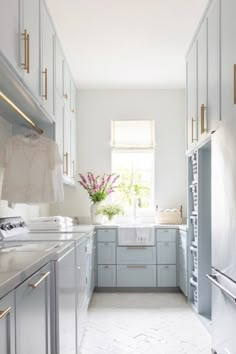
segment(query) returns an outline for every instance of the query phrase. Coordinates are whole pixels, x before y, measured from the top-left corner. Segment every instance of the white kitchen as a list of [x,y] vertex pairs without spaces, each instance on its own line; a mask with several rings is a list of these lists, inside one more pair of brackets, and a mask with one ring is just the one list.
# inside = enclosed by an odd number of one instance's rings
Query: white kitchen
[[236,231],[236,166],[235,162],[236,134],[236,69],[235,22],[236,4],[235,0],[123,0],[119,1],[47,0],[1,0],[0,20],[0,354],[178,354],[236,354],[235,326],[236,322],[236,263],[235,259]]

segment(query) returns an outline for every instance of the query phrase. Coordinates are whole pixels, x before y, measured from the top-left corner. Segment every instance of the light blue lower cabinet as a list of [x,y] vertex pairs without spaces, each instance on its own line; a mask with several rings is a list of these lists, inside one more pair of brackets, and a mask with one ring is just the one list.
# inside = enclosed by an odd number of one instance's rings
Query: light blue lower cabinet
[[87,301],[85,301],[79,305],[77,309],[77,352],[79,352],[79,347],[81,343],[83,337],[87,322],[87,314],[88,312]]
[[158,242],[157,245],[157,256],[158,264],[176,264],[176,243],[174,242]]
[[40,270],[16,288],[15,293],[16,315],[16,342],[17,354],[48,354],[52,353],[51,348],[51,343],[50,326],[51,322],[50,299],[50,279],[51,269],[49,264]]
[[101,265],[108,264],[116,264],[116,244],[114,243],[105,242],[103,243],[98,243],[97,246],[97,250],[98,264],[103,264]]
[[120,264],[127,264],[125,265],[132,264],[142,264],[146,265],[151,264],[156,264],[156,247],[135,246],[125,246],[127,247],[121,246],[123,247],[117,247],[117,263]]
[[175,287],[177,286],[176,275],[176,265],[158,265],[157,268],[157,287]]
[[156,287],[156,265],[117,265],[117,287]]
[[0,353],[3,354],[15,354],[15,316],[14,295],[14,291],[13,291],[0,300]]
[[116,287],[116,265],[98,265],[98,287]]

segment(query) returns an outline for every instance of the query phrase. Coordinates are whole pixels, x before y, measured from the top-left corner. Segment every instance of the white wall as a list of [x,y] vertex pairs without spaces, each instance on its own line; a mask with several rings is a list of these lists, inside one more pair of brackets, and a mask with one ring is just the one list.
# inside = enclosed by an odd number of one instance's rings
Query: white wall
[[[1,200],[1,196],[2,184],[4,170],[2,166],[0,164],[0,217],[5,216],[21,216],[26,219],[30,217],[48,215],[49,213],[49,205],[36,205],[16,204],[13,208],[9,208],[8,205],[7,201],[5,201]],[[4,146],[7,140],[12,134],[12,126],[6,121],[0,117],[0,149],[4,148]]]
[[[186,208],[186,170],[185,147],[185,94],[184,90],[111,90],[109,91],[80,91],[78,95],[78,125],[77,130],[78,164],[78,171],[84,173],[90,171],[96,174],[107,173],[111,171],[111,150],[110,146],[111,134],[111,120],[130,119],[150,119],[155,121],[156,135],[155,174],[155,202],[162,208],[174,208],[183,205],[185,214]],[[83,217],[85,218],[89,216],[89,208],[90,204],[87,193],[77,184],[76,188],[66,187],[65,200],[64,204],[58,206],[52,209],[52,213]]]

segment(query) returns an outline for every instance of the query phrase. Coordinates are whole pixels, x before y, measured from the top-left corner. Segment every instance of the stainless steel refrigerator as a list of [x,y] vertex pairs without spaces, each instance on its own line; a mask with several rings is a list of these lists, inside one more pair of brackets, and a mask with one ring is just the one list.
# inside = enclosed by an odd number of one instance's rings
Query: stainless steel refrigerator
[[236,119],[229,119],[222,123],[212,137],[212,273],[208,275],[208,279],[212,282],[212,347],[217,354],[236,354]]

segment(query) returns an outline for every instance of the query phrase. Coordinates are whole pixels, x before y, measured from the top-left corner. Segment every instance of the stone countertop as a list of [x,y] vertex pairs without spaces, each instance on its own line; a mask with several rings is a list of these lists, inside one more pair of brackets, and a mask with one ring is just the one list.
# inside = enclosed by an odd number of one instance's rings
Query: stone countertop
[[[179,225],[171,224],[156,224],[152,223],[148,224],[143,223],[143,225],[141,224],[137,224],[138,227],[151,227],[163,229],[170,228],[186,230],[187,229],[187,225],[185,224],[177,224]],[[95,229],[104,229],[108,228],[112,229],[113,228],[117,229],[120,227],[136,227],[136,225],[132,225],[127,223],[128,224],[110,224],[98,225],[94,225]]]
[[0,251],[0,299],[16,287],[23,282],[34,273],[39,269],[48,263],[52,258],[52,254],[49,252],[22,252],[18,251],[16,252],[12,251],[6,252]]

